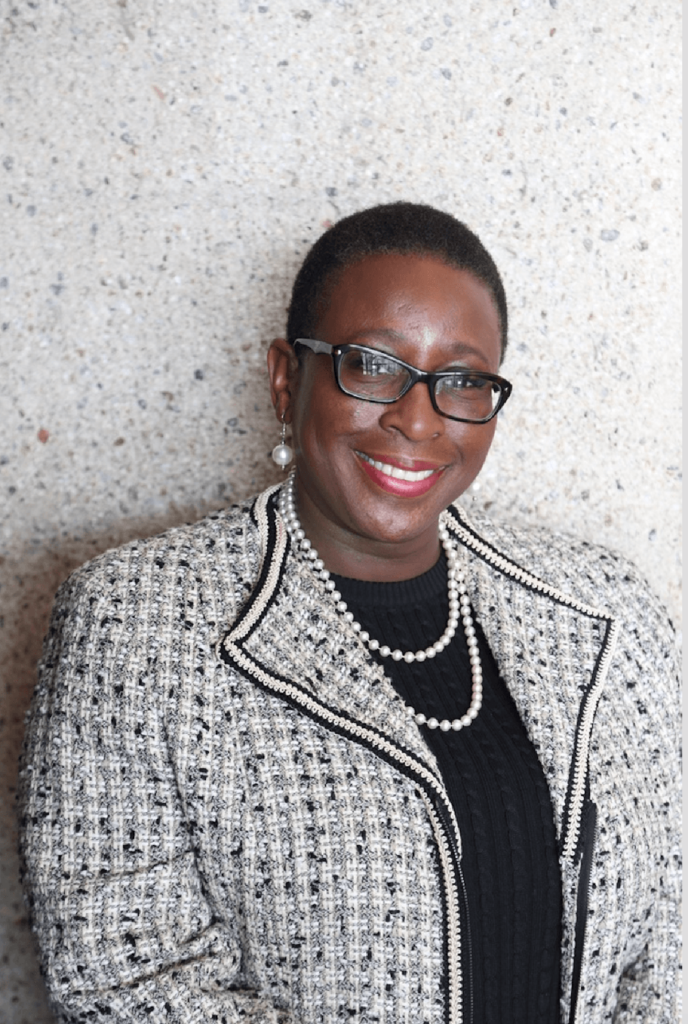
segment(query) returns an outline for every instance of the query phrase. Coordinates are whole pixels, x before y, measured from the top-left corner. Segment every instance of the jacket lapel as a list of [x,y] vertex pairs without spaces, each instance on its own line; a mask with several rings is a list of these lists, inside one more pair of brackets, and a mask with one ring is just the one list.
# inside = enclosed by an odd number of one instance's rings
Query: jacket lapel
[[298,702],[299,693],[339,719],[345,730],[356,736],[356,728],[370,728],[379,736],[420,762],[434,776],[436,788],[445,791],[436,762],[415,724],[406,713],[403,702],[381,667],[371,659],[362,641],[338,612],[322,584],[302,559],[294,556],[286,530],[271,500],[273,488],[258,497],[251,512],[259,531],[262,559],[257,582],[238,619],[221,641],[220,653],[224,660],[236,664],[269,690]]
[[403,702],[380,665],[371,659],[364,644],[336,610],[324,588],[304,562],[287,551],[280,591],[258,627],[247,640],[244,648],[258,661],[273,673],[283,676],[308,692],[332,711],[364,726],[371,726],[385,736],[394,744],[422,760],[439,776],[435,759],[424,742],[418,728],[405,711]]
[[591,727],[592,721],[581,723],[581,707],[596,687],[600,691],[604,681],[600,674],[611,622],[609,616],[558,590],[555,584],[539,579],[501,550],[488,526],[482,523],[479,533],[461,509],[454,507],[455,532],[465,548],[467,565],[467,584],[473,607],[504,680],[512,696],[542,765],[551,792],[558,838],[564,844],[570,811],[572,776],[583,728]]

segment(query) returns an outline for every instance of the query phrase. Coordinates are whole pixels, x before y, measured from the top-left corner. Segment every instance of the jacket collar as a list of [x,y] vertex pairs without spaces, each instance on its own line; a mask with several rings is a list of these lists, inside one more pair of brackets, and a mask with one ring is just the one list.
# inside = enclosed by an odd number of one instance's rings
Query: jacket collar
[[[610,616],[556,589],[510,557],[489,525],[476,526],[459,506],[451,506],[450,525],[465,554],[469,595],[501,674],[512,695],[550,784],[559,841],[572,858],[575,853],[587,780],[587,744],[615,636]],[[308,698],[353,729],[368,728],[420,762],[439,780],[439,770],[418,726],[407,715],[402,701],[381,667],[372,660],[356,633],[349,628],[308,566],[292,552],[286,531],[273,501],[274,487],[257,498],[252,511],[260,535],[263,557],[258,582],[248,602],[221,643],[222,656],[274,691],[269,681],[278,681],[290,699]]]

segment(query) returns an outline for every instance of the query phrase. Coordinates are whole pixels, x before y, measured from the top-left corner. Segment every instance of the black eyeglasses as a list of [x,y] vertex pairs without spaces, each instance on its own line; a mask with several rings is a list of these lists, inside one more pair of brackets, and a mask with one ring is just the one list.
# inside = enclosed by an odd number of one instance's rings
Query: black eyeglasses
[[487,372],[468,370],[450,370],[431,373],[425,372],[391,355],[373,348],[352,344],[334,346],[318,340],[298,338],[293,344],[305,346],[317,354],[332,354],[335,377],[338,386],[343,393],[360,400],[389,405],[399,400],[417,383],[426,382],[433,407],[437,413],[453,420],[472,423],[485,423],[492,419],[504,405],[512,391],[512,385],[504,378]]

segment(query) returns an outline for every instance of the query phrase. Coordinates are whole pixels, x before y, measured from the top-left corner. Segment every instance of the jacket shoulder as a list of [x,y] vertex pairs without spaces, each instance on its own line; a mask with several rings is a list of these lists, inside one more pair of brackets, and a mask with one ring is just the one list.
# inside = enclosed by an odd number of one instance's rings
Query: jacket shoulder
[[76,596],[98,598],[104,603],[134,603],[144,595],[161,598],[172,585],[185,589],[194,584],[202,590],[212,589],[232,605],[250,585],[249,581],[255,577],[259,553],[258,535],[251,515],[252,501],[210,514],[196,522],[175,527],[148,538],[138,539],[105,551],[76,569],[58,589],[55,602],[55,611],[72,602]]
[[666,611],[637,567],[623,554],[593,542],[541,526],[496,522],[481,513],[468,512],[457,506],[456,510],[472,533],[520,567],[562,593],[616,617],[627,618],[630,611],[639,618],[647,615],[669,621]]

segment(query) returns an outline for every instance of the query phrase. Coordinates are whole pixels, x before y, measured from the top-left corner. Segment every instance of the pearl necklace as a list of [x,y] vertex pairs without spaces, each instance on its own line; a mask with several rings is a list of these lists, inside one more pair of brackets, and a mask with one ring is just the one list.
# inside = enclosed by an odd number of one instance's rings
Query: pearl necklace
[[458,731],[475,721],[482,704],[482,669],[476,632],[473,622],[463,574],[458,565],[456,552],[444,521],[440,518],[439,535],[447,560],[447,579],[449,610],[447,625],[441,637],[432,645],[417,652],[394,650],[371,637],[356,620],[348,608],[318,553],[306,536],[297,515],[295,505],[295,474],[293,470],[279,495],[279,510],[295,549],[300,552],[332,597],[336,608],[370,650],[396,661],[403,660],[407,663],[432,659],[450,643],[456,632],[456,628],[461,617],[467,643],[472,675],[472,700],[467,712],[455,720],[430,718],[406,704],[406,713],[418,724],[446,732],[450,730]]

